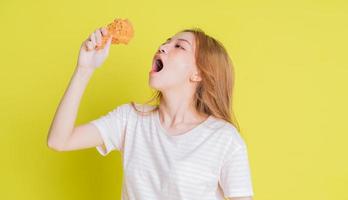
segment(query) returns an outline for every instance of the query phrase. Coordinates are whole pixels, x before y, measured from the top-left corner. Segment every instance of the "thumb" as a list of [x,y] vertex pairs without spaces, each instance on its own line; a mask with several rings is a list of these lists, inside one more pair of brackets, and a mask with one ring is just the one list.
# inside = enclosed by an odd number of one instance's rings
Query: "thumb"
[[112,40],[112,36],[110,36],[107,40],[107,41],[103,49],[102,50],[103,53],[108,53]]
[[108,39],[106,44],[105,47],[107,50],[110,46],[112,41],[112,37],[111,35]]

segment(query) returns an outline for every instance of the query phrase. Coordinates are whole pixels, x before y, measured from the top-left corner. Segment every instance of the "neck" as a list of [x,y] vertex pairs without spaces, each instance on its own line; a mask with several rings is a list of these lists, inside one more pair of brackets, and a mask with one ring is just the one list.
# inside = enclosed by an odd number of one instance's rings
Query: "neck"
[[199,123],[204,120],[209,116],[205,114],[198,113],[195,107],[192,95],[186,95],[182,91],[181,94],[168,92],[164,93],[162,91],[162,99],[159,106],[159,110],[160,120],[166,124],[170,124],[170,126],[173,126],[181,124],[192,124]]

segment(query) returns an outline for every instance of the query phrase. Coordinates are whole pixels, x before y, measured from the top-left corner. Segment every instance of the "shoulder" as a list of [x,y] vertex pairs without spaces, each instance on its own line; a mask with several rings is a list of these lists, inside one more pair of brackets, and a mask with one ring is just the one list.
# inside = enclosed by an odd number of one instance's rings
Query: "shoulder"
[[127,103],[129,102],[125,103],[122,103],[116,106],[113,111],[119,113],[128,114],[132,111],[132,107],[131,103]]
[[220,120],[223,125],[219,132],[228,146],[233,149],[237,149],[242,147],[246,147],[246,144],[245,140],[238,129],[231,123],[224,120]]
[[132,102],[128,103],[134,108],[139,109],[137,110],[145,112],[150,111],[156,108],[156,106],[148,104],[142,104],[134,102],[133,101],[133,105],[132,106]]
[[134,102],[128,102],[121,104],[115,109],[118,109],[129,114],[139,114],[139,112],[148,112],[153,110],[157,107],[156,106],[147,104],[142,104]]

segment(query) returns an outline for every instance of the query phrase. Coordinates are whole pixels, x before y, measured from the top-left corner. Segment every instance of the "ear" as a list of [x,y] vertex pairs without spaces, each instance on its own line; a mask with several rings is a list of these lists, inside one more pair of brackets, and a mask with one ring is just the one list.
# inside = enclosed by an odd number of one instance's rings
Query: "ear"
[[194,73],[196,74],[193,74],[190,78],[191,81],[196,82],[203,80],[202,79],[198,73]]

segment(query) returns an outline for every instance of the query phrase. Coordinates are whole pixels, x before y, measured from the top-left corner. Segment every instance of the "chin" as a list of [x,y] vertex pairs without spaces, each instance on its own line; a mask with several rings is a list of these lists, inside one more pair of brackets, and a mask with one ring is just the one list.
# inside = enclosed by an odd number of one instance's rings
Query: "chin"
[[[148,84],[150,88],[157,90],[160,90],[160,92],[163,88],[162,89],[161,84],[150,78],[149,79]],[[162,85],[163,87],[163,84]]]

